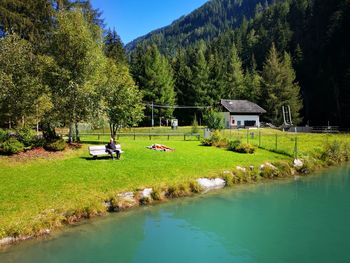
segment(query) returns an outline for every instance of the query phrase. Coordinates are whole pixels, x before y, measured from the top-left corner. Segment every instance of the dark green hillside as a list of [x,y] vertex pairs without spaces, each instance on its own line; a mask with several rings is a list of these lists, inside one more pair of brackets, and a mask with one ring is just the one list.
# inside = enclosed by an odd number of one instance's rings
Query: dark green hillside
[[169,26],[156,30],[127,44],[125,48],[129,51],[134,50],[137,44],[141,43],[145,45],[155,44],[159,47],[160,51],[166,54],[173,54],[173,51],[180,47],[185,47],[200,40],[210,41],[221,33],[231,28],[235,28],[241,24],[244,18],[249,19],[254,16],[256,12],[260,12],[267,8],[268,4],[277,1],[269,0],[211,0],[190,14],[182,17],[175,21]]

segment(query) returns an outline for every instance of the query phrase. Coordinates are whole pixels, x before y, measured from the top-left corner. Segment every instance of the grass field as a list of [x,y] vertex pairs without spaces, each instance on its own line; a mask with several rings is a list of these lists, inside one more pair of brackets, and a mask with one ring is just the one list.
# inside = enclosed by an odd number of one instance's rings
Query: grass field
[[[119,161],[114,161],[108,158],[93,160],[89,157],[87,146],[93,144],[106,144],[110,136],[82,135],[83,145],[81,149],[71,150],[45,158],[30,160],[26,160],[0,156],[0,237],[17,234],[27,234],[50,223],[50,220],[67,211],[81,210],[101,206],[102,201],[110,198],[120,192],[158,186],[170,186],[189,181],[202,177],[214,176],[225,170],[233,169],[237,165],[246,166],[253,165],[257,166],[267,161],[271,162],[284,159],[290,159],[290,157],[262,149],[258,149],[253,155],[240,154],[218,148],[200,146],[200,142],[195,140],[184,141],[183,136],[173,137],[168,141],[166,136],[155,137],[150,141],[148,136],[140,137],[121,137],[120,142],[125,153]],[[227,137],[234,139],[239,138],[243,141],[247,140],[255,145],[259,145],[267,149],[275,150],[277,137],[277,150],[292,155],[294,150],[296,135],[298,139],[298,151],[300,155],[312,152],[321,147],[328,141],[336,140],[350,141],[350,135],[302,134],[283,133],[278,131],[262,129],[263,130],[238,130],[234,131],[226,130],[221,133]],[[174,152],[156,152],[145,148],[152,143],[162,143],[177,150]],[[137,132],[145,132],[145,129]],[[191,130],[187,128],[182,130]]]
[[[0,157],[0,237],[15,233],[30,233],[33,227],[40,225],[46,220],[45,218],[64,211],[81,209],[100,205],[102,201],[113,196],[118,192],[162,185],[172,185],[202,177],[214,175],[226,169],[230,169],[238,165],[257,165],[267,161],[272,161],[287,158],[280,155],[263,150],[258,150],[254,155],[244,155],[217,148],[200,146],[198,141],[164,141],[134,140],[126,138],[121,138],[122,147],[125,152],[120,160],[103,159],[93,160],[89,157],[87,148],[88,144],[84,144],[81,149],[68,151],[62,156],[56,158],[22,161],[16,161],[7,157]],[[177,150],[174,152],[157,152],[144,148],[152,143],[163,143]],[[92,141],[94,137],[83,137],[86,142]]]

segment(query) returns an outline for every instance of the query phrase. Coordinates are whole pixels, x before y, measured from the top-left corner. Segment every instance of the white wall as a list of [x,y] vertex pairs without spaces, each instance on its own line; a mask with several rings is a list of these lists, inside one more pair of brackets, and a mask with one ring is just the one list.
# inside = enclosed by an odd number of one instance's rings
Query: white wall
[[[224,119],[224,123],[226,128],[236,128],[238,124],[238,120],[239,121],[241,122],[240,126],[244,126],[244,122],[247,121],[255,121],[256,123],[256,127],[260,127],[260,124],[259,115],[230,115],[230,113],[228,112],[222,112]],[[231,123],[232,117],[235,121],[234,124]]]
[[247,121],[255,121],[256,123],[255,127],[260,127],[259,115],[231,115],[230,117],[234,119],[235,121],[233,125],[231,123],[231,127],[237,127],[239,120],[240,122],[240,126],[244,126],[244,122]]

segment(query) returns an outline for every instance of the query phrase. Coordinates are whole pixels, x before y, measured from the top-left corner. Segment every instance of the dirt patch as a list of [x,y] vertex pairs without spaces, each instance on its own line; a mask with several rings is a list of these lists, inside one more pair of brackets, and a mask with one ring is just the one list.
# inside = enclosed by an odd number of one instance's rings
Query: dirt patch
[[11,160],[18,161],[24,161],[38,159],[53,159],[58,157],[62,157],[64,154],[64,152],[50,152],[40,147],[41,148],[36,148],[7,157]]

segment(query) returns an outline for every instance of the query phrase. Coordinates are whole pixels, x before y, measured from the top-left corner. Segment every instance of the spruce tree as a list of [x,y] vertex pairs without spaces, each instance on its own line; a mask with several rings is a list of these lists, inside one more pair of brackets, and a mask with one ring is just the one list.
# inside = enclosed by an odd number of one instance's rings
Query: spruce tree
[[276,125],[280,125],[283,123],[282,106],[290,106],[291,110],[292,120],[294,124],[298,124],[301,121],[299,113],[302,107],[302,103],[300,99],[300,87],[295,81],[295,73],[292,67],[290,56],[286,53],[282,59],[276,49],[274,43],[270,50],[263,67],[262,78],[262,105],[267,111],[266,117],[268,120]]
[[210,96],[209,72],[209,68],[205,56],[205,51],[206,47],[204,42],[201,42],[195,50],[192,56],[192,79],[191,83],[195,96],[195,105],[212,105],[213,100]]
[[246,72],[244,78],[244,84],[245,96],[244,98],[253,102],[258,103],[261,97],[261,83],[262,79],[258,71],[257,72],[254,56],[252,56],[252,66],[246,70]]
[[235,45],[233,44],[231,48],[230,58],[229,56],[227,71],[225,77],[225,95],[227,99],[241,99],[245,97],[244,90],[244,75],[242,69],[242,63],[238,55],[238,53]]
[[[153,101],[154,104],[158,104],[164,106],[173,106],[175,102],[174,82],[172,69],[167,59],[162,55],[160,53],[156,45],[151,45],[147,50],[143,58],[143,63],[144,68],[141,72],[145,73],[139,76],[139,82],[140,88],[144,93],[144,99],[149,102]],[[174,108],[168,107],[170,108],[159,108],[155,110],[155,112],[159,118],[165,117],[166,118],[171,118],[173,113]]]
[[123,43],[122,42],[119,36],[115,30],[108,29],[108,30],[104,39],[104,49],[105,55],[109,58],[113,59],[115,63],[127,65],[127,58]]

